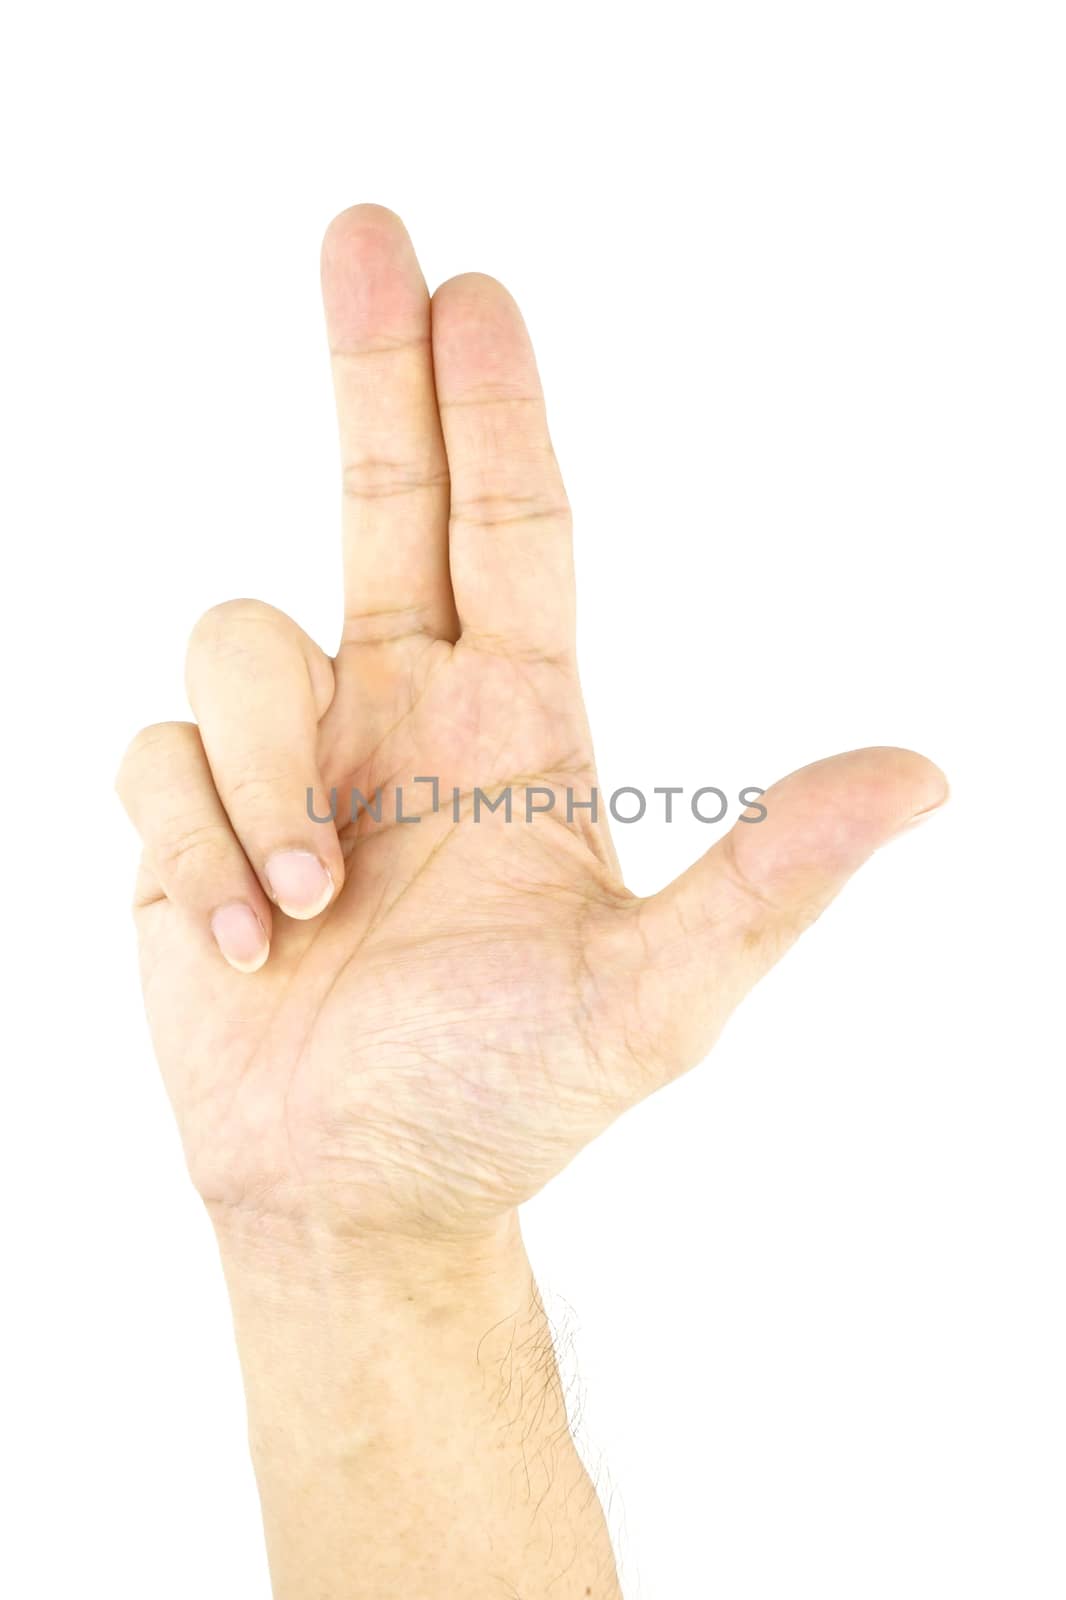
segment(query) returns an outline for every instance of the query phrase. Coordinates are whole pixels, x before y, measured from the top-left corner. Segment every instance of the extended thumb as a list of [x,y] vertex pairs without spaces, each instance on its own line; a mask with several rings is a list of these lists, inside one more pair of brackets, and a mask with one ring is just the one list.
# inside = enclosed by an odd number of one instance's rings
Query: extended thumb
[[682,1072],[706,1054],[734,1006],[832,900],[850,876],[880,846],[947,800],[947,780],[935,765],[917,753],[900,748],[872,747],[835,756],[794,772],[767,791],[760,803],[766,814],[759,820],[739,821],[700,861],[640,908],[641,937],[653,983],[644,985],[645,1006],[652,995],[657,1018],[642,1017]]

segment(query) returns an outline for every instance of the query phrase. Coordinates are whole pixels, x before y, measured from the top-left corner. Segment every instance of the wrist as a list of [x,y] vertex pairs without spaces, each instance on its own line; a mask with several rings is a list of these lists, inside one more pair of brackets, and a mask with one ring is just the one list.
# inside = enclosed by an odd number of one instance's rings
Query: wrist
[[470,1371],[470,1357],[488,1331],[526,1313],[534,1288],[515,1211],[507,1214],[482,1233],[429,1240],[378,1232],[339,1234],[305,1219],[266,1217],[231,1211],[213,1217],[253,1417],[259,1401],[282,1390],[293,1404],[308,1393],[305,1377],[311,1368],[323,1382],[350,1385],[353,1372],[375,1373],[389,1387],[408,1388],[410,1373],[429,1360]]
[[208,1209],[228,1282],[266,1299],[283,1296],[286,1303],[372,1295],[384,1299],[424,1292],[439,1298],[451,1292],[467,1295],[498,1283],[525,1255],[516,1211],[508,1211],[476,1231],[428,1237],[366,1229],[343,1232],[307,1217],[289,1217],[209,1204]]

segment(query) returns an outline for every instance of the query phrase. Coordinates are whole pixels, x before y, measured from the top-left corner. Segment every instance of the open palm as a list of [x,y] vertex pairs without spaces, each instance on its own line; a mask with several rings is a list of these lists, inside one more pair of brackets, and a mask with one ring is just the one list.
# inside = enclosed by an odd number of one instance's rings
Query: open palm
[[945,796],[944,778],[925,758],[897,749],[860,750],[802,770],[767,792],[765,819],[739,822],[701,861],[662,894],[641,901],[623,887],[605,819],[576,671],[569,516],[528,339],[515,303],[495,280],[472,274],[448,281],[430,300],[404,227],[390,211],[362,205],[336,218],[323,245],[323,280],[344,460],[345,623],[341,647],[331,660],[285,614],[254,601],[230,601],[201,619],[191,641],[187,680],[196,723],[153,726],[133,740],[118,787],[145,841],[137,909],[148,1016],[195,1182],[213,1205],[313,1218],[331,1226],[431,1233],[477,1229],[529,1197],[623,1109],[702,1058],[738,1001],[875,847]]

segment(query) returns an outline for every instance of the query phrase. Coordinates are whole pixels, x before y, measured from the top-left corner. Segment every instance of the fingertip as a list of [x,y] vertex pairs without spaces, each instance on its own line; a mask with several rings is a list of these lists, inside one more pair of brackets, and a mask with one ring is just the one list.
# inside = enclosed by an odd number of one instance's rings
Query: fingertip
[[485,301],[498,300],[517,309],[517,301],[503,282],[490,274],[478,271],[467,271],[451,276],[440,284],[434,292],[433,299],[435,305],[439,302],[462,304],[474,303],[479,305]]
[[320,260],[322,287],[332,347],[336,352],[359,351],[369,344],[400,342],[424,335],[428,294],[411,239],[401,218],[386,207],[370,203],[356,205],[336,215],[323,237]]
[[843,776],[874,793],[898,815],[901,826],[917,816],[926,815],[938,809],[948,800],[950,793],[948,781],[943,771],[926,756],[908,747],[876,746],[860,749],[818,764],[831,768],[836,782]]
[[252,975],[262,969],[269,957],[269,945],[266,945],[259,956],[249,961],[242,961],[237,958],[222,952],[229,966],[234,970],[244,975]]
[[387,238],[399,235],[408,238],[406,227],[397,213],[384,205],[364,201],[346,208],[334,216],[326,228],[322,242],[323,257],[349,249],[353,242],[358,242],[376,234]]
[[467,341],[473,336],[491,352],[493,342],[503,343],[505,356],[511,360],[515,349],[525,352],[531,350],[528,330],[516,299],[502,282],[490,275],[478,272],[466,272],[451,277],[439,285],[431,297],[431,310],[435,347],[460,337]]
[[876,850],[919,818],[939,809],[948,797],[947,780],[938,767],[919,753],[902,747],[873,746],[842,753],[795,771],[765,792],[760,801],[766,816],[755,825],[737,826],[729,836],[728,848],[745,878],[776,902],[805,902],[812,896],[824,898]]
[[449,279],[434,292],[431,304],[433,344],[439,397],[444,404],[457,399],[482,398],[526,400],[540,397],[540,382],[535,355],[527,327],[516,299],[500,281],[484,273],[468,272]]
[[249,905],[243,902],[233,902],[218,908],[211,918],[211,932],[221,953],[231,968],[243,974],[251,974],[260,970],[268,959],[270,947],[269,933],[258,913]]
[[312,920],[326,910],[334,898],[338,885],[334,873],[316,853],[303,849],[288,849],[276,852],[266,861],[264,872],[271,897],[286,916],[299,921]]
[[915,790],[922,793],[922,802],[914,817],[923,816],[941,808],[951,797],[950,783],[944,771],[929,758],[917,752],[904,750],[902,754],[910,759],[915,768]]

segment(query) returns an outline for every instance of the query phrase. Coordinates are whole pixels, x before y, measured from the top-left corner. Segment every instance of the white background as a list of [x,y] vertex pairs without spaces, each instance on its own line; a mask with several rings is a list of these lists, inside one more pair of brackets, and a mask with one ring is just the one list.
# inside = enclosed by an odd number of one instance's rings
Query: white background
[[[208,1228],[189,1188],[141,1018],[127,908],[136,846],[109,788],[124,743],[141,723],[181,715],[184,638],[207,605],[243,593],[279,603],[330,647],[338,618],[338,476],[317,282],[318,239],[334,211],[371,198],[405,216],[431,282],[474,267],[506,280],[528,314],[576,514],[583,670],[605,784],[764,784],[809,759],[865,743],[908,743],[937,759],[954,785],[948,811],[877,857],[736,1017],[710,1063],[621,1123],[528,1210],[528,1238],[548,1297],[574,1336],[585,1401],[581,1440],[598,1469],[631,1600],[1017,1600],[1066,1594],[1066,1454],[1060,646],[1066,281],[1062,8],[1008,3],[537,5],[380,4],[31,6],[7,31],[0,98],[7,169],[3,266],[5,779],[3,1156],[9,1464],[0,1588],[11,1596],[264,1600],[268,1592],[227,1312]],[[617,833],[632,887],[651,891],[708,845],[712,829],[647,822]]]

